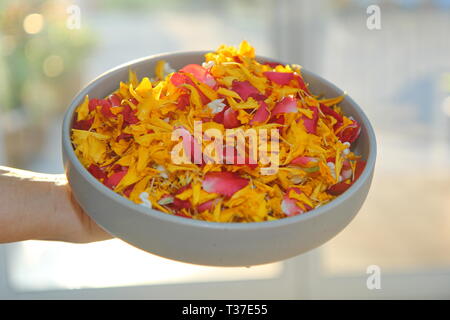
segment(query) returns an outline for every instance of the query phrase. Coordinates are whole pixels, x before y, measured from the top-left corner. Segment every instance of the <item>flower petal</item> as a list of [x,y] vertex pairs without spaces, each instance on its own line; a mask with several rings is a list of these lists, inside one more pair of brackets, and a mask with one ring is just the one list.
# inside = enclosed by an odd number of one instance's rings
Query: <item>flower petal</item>
[[216,84],[214,77],[210,74],[208,70],[200,65],[196,64],[189,64],[184,67],[179,71],[183,72],[190,73],[198,80],[206,84],[211,87],[214,87]]
[[251,125],[255,123],[265,123],[270,117],[270,112],[267,105],[264,101],[259,101],[259,106],[252,119],[250,122]]
[[261,94],[255,87],[251,85],[249,81],[239,81],[235,80],[232,84],[232,90],[239,94],[240,97],[245,101],[250,97],[256,98],[254,99],[256,100],[260,100],[262,95]]
[[297,112],[297,99],[296,99],[292,97],[286,97],[281,100],[281,101],[277,103],[272,111],[272,115],[274,115],[282,113],[292,113]]
[[238,174],[226,171],[222,172],[209,172],[206,174],[202,184],[203,189],[208,192],[213,193],[217,193],[225,196],[230,197],[236,192],[248,185],[249,180],[241,177]]
[[223,117],[223,123],[225,128],[228,129],[239,127],[241,124],[241,123],[238,119],[238,111],[232,109],[232,108],[228,108],[224,110]]
[[290,72],[280,72],[268,71],[263,73],[269,80],[280,85],[286,85],[294,78],[294,74]]

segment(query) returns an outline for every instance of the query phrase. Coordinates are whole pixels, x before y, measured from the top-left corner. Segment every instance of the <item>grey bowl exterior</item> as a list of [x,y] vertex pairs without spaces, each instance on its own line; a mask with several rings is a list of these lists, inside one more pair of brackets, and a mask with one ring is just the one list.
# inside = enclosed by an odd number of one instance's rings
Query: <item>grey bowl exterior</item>
[[[137,72],[138,77],[152,75],[156,62],[162,59],[168,62],[176,70],[189,63],[202,63],[205,52],[180,52],[152,56],[124,64],[105,73],[86,86],[73,100],[66,112],[62,130],[62,146],[65,171],[75,197],[85,211],[103,228],[111,234],[137,247],[154,254],[167,258],[195,264],[219,266],[249,266],[273,262],[289,258],[308,251],[323,244],[332,238],[347,226],[359,211],[368,193],[372,180],[376,158],[376,141],[373,129],[361,108],[347,95],[341,105],[344,112],[352,116],[363,125],[361,134],[355,146],[355,150],[360,153],[367,162],[365,169],[360,177],[346,192],[329,203],[304,214],[275,221],[256,223],[219,223],[200,221],[174,216],[144,207],[136,204],[110,190],[94,178],[81,164],[74,153],[70,138],[70,130],[75,110],[87,93],[90,97],[103,98],[116,89],[119,82],[127,80],[129,68]],[[323,94],[329,97],[340,95],[343,91],[315,74],[303,69],[302,74],[315,94]],[[260,56],[259,61],[273,61]]]

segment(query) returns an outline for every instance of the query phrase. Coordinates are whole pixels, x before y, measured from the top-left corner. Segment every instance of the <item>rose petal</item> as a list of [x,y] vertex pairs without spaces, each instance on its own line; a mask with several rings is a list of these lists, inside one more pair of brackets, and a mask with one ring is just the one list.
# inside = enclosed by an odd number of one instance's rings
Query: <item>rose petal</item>
[[170,79],[171,83],[177,87],[181,87],[182,85],[187,84],[194,85],[194,84],[190,78],[186,75],[180,72],[175,72],[177,73],[173,73]]
[[99,180],[101,179],[105,179],[107,176],[105,172],[99,167],[97,165],[91,164],[88,168],[88,170],[95,178]]
[[226,129],[229,129],[239,127],[241,124],[237,117],[238,115],[238,111],[234,110],[233,109],[228,107],[227,109],[224,109],[223,120],[223,124]]
[[333,117],[337,120],[336,124],[334,126],[335,131],[338,127],[342,125],[343,121],[343,117],[332,109],[331,107],[328,107],[321,103],[320,104],[320,109],[323,114],[332,116]]
[[317,158],[313,157],[304,156],[300,156],[295,158],[289,163],[295,165],[300,165],[298,166],[304,167],[311,163],[312,162],[316,162],[318,161]]
[[259,101],[259,106],[252,119],[250,122],[251,126],[252,125],[256,123],[263,123],[267,121],[270,117],[270,112],[267,105],[264,101]]
[[354,119],[352,124],[348,126],[340,132],[337,135],[341,142],[346,142],[353,143],[358,137],[361,131],[361,125],[355,120]]
[[206,84],[211,87],[213,87],[217,84],[214,78],[208,70],[200,65],[196,64],[188,64],[179,71],[184,72],[190,73],[198,80]]
[[74,122],[73,127],[73,129],[84,130],[88,131],[91,127],[93,123],[94,119],[95,118],[90,118],[92,119],[87,119]]
[[250,97],[252,97],[256,99],[256,100],[260,100],[262,95],[261,94],[255,87],[251,85],[249,81],[245,81],[239,82],[241,81],[234,80],[232,84],[232,90],[234,91],[245,101]]
[[128,168],[124,167],[122,167],[126,169],[124,169],[120,171],[114,173],[104,181],[104,183],[108,188],[113,189],[117,186],[124,176],[127,174]]
[[121,99],[122,101],[121,97],[117,94],[113,94],[111,95],[110,95],[108,99],[111,104],[112,107],[116,107],[121,105]]
[[336,196],[341,194],[347,190],[352,184],[349,184],[345,182],[341,182],[331,186],[327,189],[327,193],[331,194]]
[[319,113],[317,108],[313,107],[310,107],[310,108],[313,112],[313,118],[311,119],[304,115],[302,117],[303,123],[308,134],[316,134],[317,130],[317,125],[319,117]]
[[236,192],[248,185],[249,180],[241,177],[235,173],[225,171],[223,172],[208,172],[205,177],[202,183],[202,186],[205,191],[212,193],[217,193],[225,196],[230,197]]
[[297,106],[297,99],[296,99],[292,97],[286,97],[281,100],[281,101],[277,103],[272,111],[272,115],[280,114],[281,113],[291,113],[296,112],[298,111]]
[[364,170],[366,165],[366,161],[360,160],[359,159],[356,163],[355,170],[355,174],[354,181],[356,181],[360,176]]
[[284,213],[289,216],[291,216],[304,213],[305,211],[296,204],[297,200],[289,197],[289,192],[293,189],[296,193],[301,194],[301,190],[297,188],[289,188],[286,192],[284,196],[281,204],[281,208]]
[[295,73],[294,78],[297,82],[299,86],[299,88],[306,92],[306,93],[310,94],[310,93],[303,79],[300,75],[296,74]]
[[210,210],[215,207],[215,205],[221,200],[217,198],[205,202],[197,206],[197,208],[198,212],[202,212],[208,210]]
[[269,80],[280,85],[286,85],[294,78],[294,74],[290,72],[280,72],[268,71],[263,73]]

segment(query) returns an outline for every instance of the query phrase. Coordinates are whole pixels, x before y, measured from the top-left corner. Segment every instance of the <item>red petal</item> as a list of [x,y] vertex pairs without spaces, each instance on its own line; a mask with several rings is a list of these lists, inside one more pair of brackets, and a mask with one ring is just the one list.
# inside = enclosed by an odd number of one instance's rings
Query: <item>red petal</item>
[[224,114],[223,123],[225,128],[227,129],[239,127],[241,124],[237,117],[238,113],[239,112],[234,110],[231,108],[226,108],[228,109],[224,110]]
[[90,112],[94,110],[95,110],[96,106],[100,104],[98,104],[98,99],[94,98],[93,98],[91,99],[90,100],[88,106]]
[[234,91],[245,101],[250,97],[252,97],[256,99],[255,97],[260,97],[261,95],[259,91],[247,81],[239,82],[241,81],[234,80],[232,84],[232,90]]
[[280,85],[286,85],[294,78],[294,74],[289,72],[288,73],[284,72],[279,72],[270,71],[262,73],[269,79],[269,80]]
[[186,75],[182,73],[178,72],[176,72],[171,76],[170,80],[176,87],[180,87],[184,84],[187,84],[194,85],[194,84],[190,78]]
[[334,126],[335,131],[339,126],[341,126],[343,122],[343,117],[332,109],[331,107],[328,107],[322,104],[320,104],[320,109],[325,115],[329,115],[333,117],[337,120],[337,122]]
[[285,119],[284,115],[283,115],[276,117],[272,117],[270,121],[268,122],[272,123],[275,123],[283,125],[285,123]]
[[177,104],[177,108],[181,110],[186,110],[186,108],[190,103],[190,99],[188,94],[181,94],[179,98]]
[[281,101],[277,103],[272,111],[272,115],[275,115],[281,113],[291,113],[296,112],[298,111],[297,106],[297,99],[296,99],[292,97],[286,97],[281,100]]
[[120,96],[117,94],[112,94],[108,99],[112,106],[112,107],[116,107],[121,105],[121,100],[122,100]]
[[296,79],[299,86],[299,88],[300,88],[307,93],[310,94],[310,93],[303,79],[300,75],[296,74],[294,76],[295,81]]
[[198,212],[202,212],[204,211],[213,209],[215,205],[219,202],[219,199],[214,199],[207,201],[199,205],[198,206],[197,208]]
[[90,129],[93,123],[94,119],[95,118],[91,118],[91,119],[82,120],[74,122],[73,127],[73,129],[83,130],[87,130],[86,131]]
[[139,119],[135,116],[134,112],[129,105],[125,105],[121,113],[122,114],[124,119],[124,123],[129,124],[135,124],[139,122]]
[[259,105],[258,109],[255,113],[251,121],[250,122],[251,125],[255,123],[263,123],[267,121],[269,119],[270,115],[267,104],[263,101],[259,101]]
[[97,165],[91,164],[88,168],[88,170],[95,178],[99,180],[101,179],[105,179],[107,176],[105,172],[99,167]]
[[313,112],[313,118],[311,119],[304,115],[302,117],[303,123],[308,134],[316,134],[317,130],[317,125],[319,117],[318,109],[314,107],[310,107],[310,108]]
[[225,196],[230,197],[236,192],[248,185],[249,181],[235,173],[225,171],[223,172],[209,172],[206,174],[202,184],[204,190],[211,193],[217,193]]
[[351,185],[352,184],[348,184],[345,182],[341,182],[331,186],[328,188],[327,193],[331,194],[336,196],[341,194],[347,190]]
[[366,165],[366,161],[360,160],[358,160],[356,164],[355,171],[355,176],[354,181],[356,181],[360,176],[364,170]]
[[291,164],[298,165],[303,167],[307,166],[310,162],[316,162],[318,161],[317,158],[304,156],[300,156],[298,157],[293,159],[290,163]]
[[98,103],[101,107],[101,112],[105,117],[110,118],[115,117],[115,116],[111,111],[112,106],[110,101],[108,100],[100,99],[102,100],[98,100]]
[[136,184],[136,183],[133,184],[127,187],[123,190],[123,193],[126,197],[130,197],[130,195],[134,188]]
[[171,208],[178,210],[184,209],[188,209],[191,208],[191,204],[189,200],[182,200],[175,197],[174,198],[174,203],[167,205]]
[[340,132],[337,136],[340,140],[342,142],[347,142],[351,143],[355,141],[358,137],[361,131],[361,127],[359,123],[355,120],[354,120],[352,124],[348,126]]
[[182,72],[191,73],[195,78],[201,82],[206,84],[211,87],[213,87],[217,84],[214,78],[209,72],[207,69],[197,64],[190,64],[183,67],[180,71]]
[[114,189],[119,183],[126,174],[127,174],[128,168],[125,168],[124,170],[117,172],[114,173],[104,181],[104,184],[111,189]]
[[224,120],[224,117],[225,109],[220,112],[215,114],[213,118],[213,120],[214,122],[223,124]]

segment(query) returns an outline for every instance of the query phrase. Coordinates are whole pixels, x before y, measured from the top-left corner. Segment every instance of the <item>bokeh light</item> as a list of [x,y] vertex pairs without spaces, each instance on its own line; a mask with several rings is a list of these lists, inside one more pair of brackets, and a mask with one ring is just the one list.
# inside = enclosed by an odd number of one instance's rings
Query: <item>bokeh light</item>
[[64,68],[64,61],[61,56],[55,55],[51,55],[45,59],[43,63],[43,71],[46,76],[51,77],[56,77],[60,75],[63,72]]
[[44,24],[44,18],[41,14],[35,13],[26,16],[23,22],[23,27],[26,33],[31,34],[36,34],[40,32],[43,28]]

